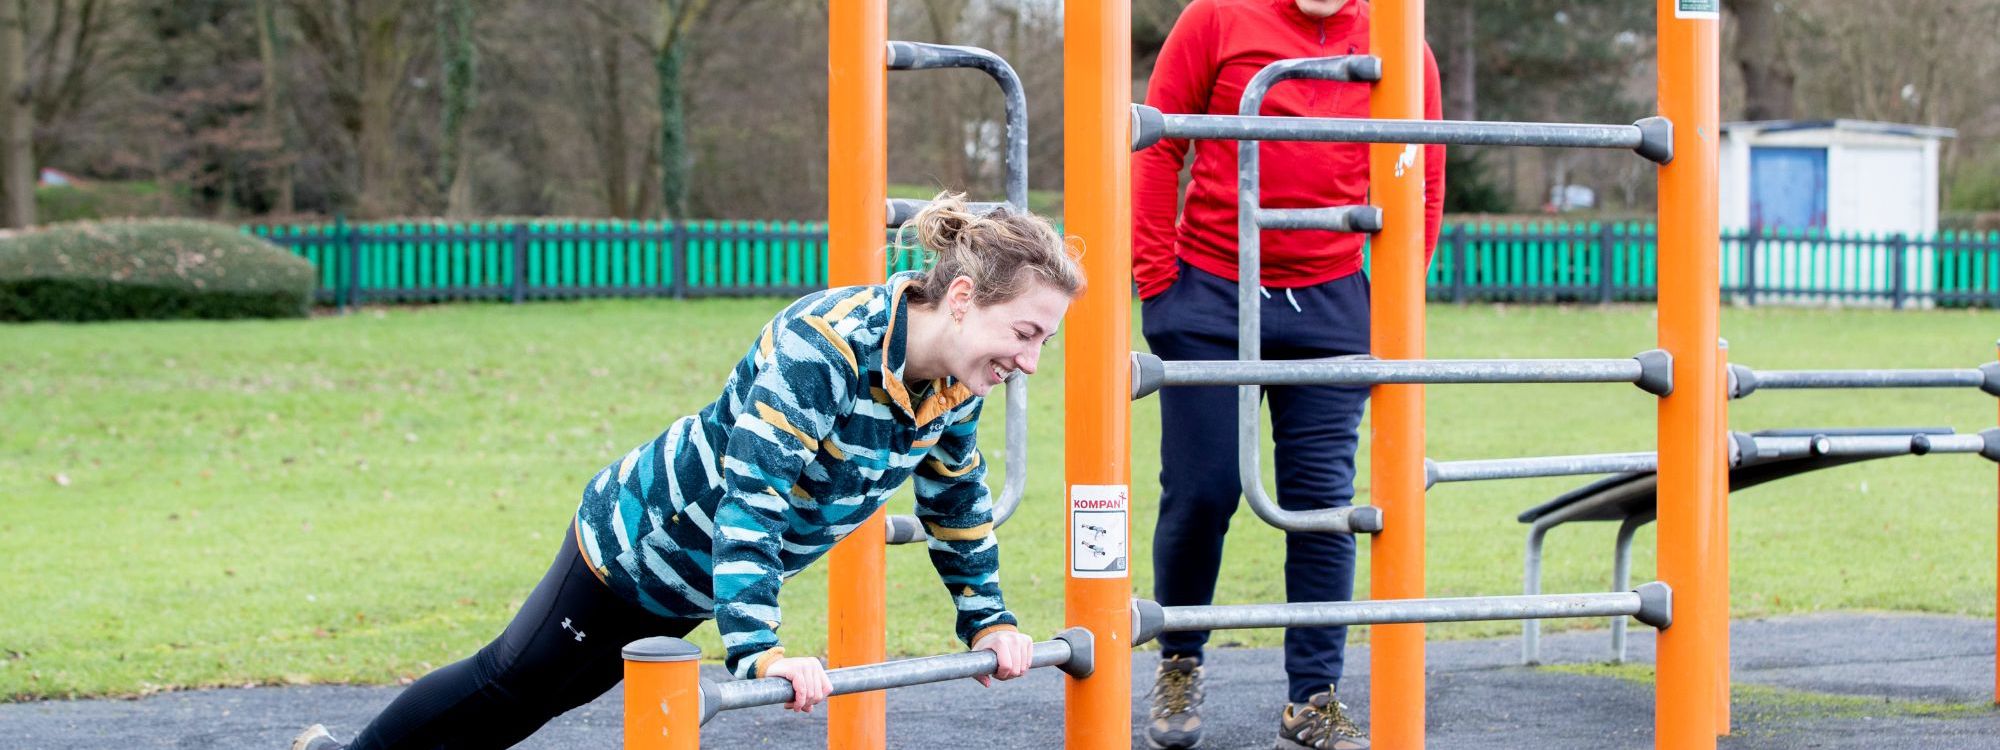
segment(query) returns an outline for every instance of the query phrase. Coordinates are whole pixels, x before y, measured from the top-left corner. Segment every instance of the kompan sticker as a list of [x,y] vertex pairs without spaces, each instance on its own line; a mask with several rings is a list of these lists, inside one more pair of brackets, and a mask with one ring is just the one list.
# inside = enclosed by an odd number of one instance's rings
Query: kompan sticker
[[1129,575],[1128,543],[1129,489],[1123,485],[1073,485],[1071,489],[1069,508],[1071,545],[1070,558],[1072,576],[1084,578],[1117,578]]

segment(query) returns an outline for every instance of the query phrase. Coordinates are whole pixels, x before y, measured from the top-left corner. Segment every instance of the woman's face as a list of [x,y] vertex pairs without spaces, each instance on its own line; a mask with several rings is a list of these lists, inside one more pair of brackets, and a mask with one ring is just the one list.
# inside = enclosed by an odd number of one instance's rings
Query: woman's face
[[1013,373],[1034,374],[1045,343],[1053,336],[1071,301],[1068,295],[1042,282],[1031,282],[1022,294],[1005,302],[982,306],[970,301],[971,280],[962,276],[954,282],[946,299],[950,312],[962,310],[963,314],[951,330],[952,348],[946,353],[947,372],[977,395],[984,396]]

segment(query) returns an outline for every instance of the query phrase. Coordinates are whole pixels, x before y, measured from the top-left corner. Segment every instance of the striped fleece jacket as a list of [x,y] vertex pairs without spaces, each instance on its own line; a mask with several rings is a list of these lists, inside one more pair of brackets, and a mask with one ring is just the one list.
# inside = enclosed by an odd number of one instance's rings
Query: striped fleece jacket
[[906,293],[916,274],[899,274],[884,285],[835,288],[802,297],[769,322],[728,378],[721,397],[604,469],[587,485],[576,518],[577,543],[594,571],[612,590],[660,616],[716,619],[727,653],[727,669],[740,678],[761,677],[770,663],[784,654],[776,632],[783,620],[777,600],[780,587],[876,512],[903,482],[915,477],[916,512],[930,534],[929,555],[957,606],[957,635],[969,645],[990,630],[1015,628],[1015,617],[1004,607],[997,576],[998,552],[976,429],[983,400],[949,378],[907,384],[903,378],[910,310]]

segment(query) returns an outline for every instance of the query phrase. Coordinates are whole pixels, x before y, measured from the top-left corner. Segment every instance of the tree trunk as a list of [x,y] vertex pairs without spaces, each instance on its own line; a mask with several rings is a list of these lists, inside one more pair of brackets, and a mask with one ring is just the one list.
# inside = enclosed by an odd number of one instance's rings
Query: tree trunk
[[473,38],[473,11],[470,0],[434,0],[440,33],[439,44],[443,70],[443,128],[439,179],[446,197],[446,217],[463,218],[471,215],[473,198],[464,143],[471,111],[476,101],[476,49]]
[[688,152],[682,76],[684,53],[682,43],[658,51],[655,60],[658,86],[657,90],[660,124],[657,153],[660,167],[660,186],[662,207],[669,218],[678,219],[686,218],[689,187],[690,157]]
[[9,228],[26,228],[35,222],[34,188],[36,184],[32,142],[33,129],[32,114],[26,83],[25,22],[19,3],[0,0],[0,138],[4,138],[4,146],[0,146],[0,220]]
[[710,0],[658,0],[653,54],[657,83],[657,105],[659,112],[659,129],[655,154],[658,159],[661,206],[669,218],[686,219],[692,162],[688,147],[683,71],[686,61],[686,47],[689,29],[707,12]]
[[1449,84],[1442,94],[1443,118],[1449,120],[1473,121],[1477,119],[1477,58],[1476,11],[1474,2],[1462,2],[1452,12],[1446,37],[1451,40],[1448,74],[1444,79]]
[[394,101],[401,83],[405,59],[398,40],[402,17],[398,3],[377,1],[362,3],[371,10],[357,20],[360,27],[361,74],[359,103],[360,125],[357,146],[360,175],[358,215],[367,218],[382,218],[405,213],[398,177]]
[[1723,4],[1736,20],[1734,42],[1730,54],[1741,75],[1745,96],[1744,118],[1748,120],[1773,120],[1792,119],[1795,111],[1794,89],[1795,75],[1780,43],[1774,0],[1724,0]]
[[294,140],[289,125],[283,67],[283,53],[277,31],[273,0],[256,0],[255,8],[259,39],[259,49],[262,68],[262,102],[264,125],[270,137],[280,144],[281,154],[269,177],[275,193],[271,210],[284,216],[295,212],[294,171]]
[[629,158],[623,97],[622,56],[619,43],[608,32],[601,49],[604,114],[598,119],[600,128],[599,151],[607,211],[614,218],[633,218],[628,162]]

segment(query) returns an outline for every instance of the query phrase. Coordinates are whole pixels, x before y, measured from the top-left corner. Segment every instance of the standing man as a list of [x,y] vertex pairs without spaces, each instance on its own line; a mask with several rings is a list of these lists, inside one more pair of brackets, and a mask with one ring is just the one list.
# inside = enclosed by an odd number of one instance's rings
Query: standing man
[[[1133,158],[1133,271],[1142,301],[1143,332],[1153,353],[1167,360],[1235,360],[1237,355],[1237,162],[1235,141],[1196,141],[1184,206],[1177,211],[1177,182],[1191,143],[1168,138]],[[1168,35],[1151,77],[1146,103],[1168,114],[1236,114],[1249,79],[1266,65],[1280,59],[1368,54],[1369,5],[1358,0],[1192,0]],[[1235,438],[1236,388],[1224,386],[1161,390],[1163,490],[1154,540],[1155,598],[1167,607],[1211,604],[1227,527],[1241,495]],[[1303,230],[1262,233],[1262,352],[1267,359],[1305,359],[1369,353],[1370,313],[1361,234]],[[1278,503],[1291,511],[1344,506],[1352,503],[1357,429],[1369,388],[1313,386],[1268,388],[1276,450]],[[1335,696],[1343,665],[1346,628],[1290,628],[1284,641],[1289,686],[1275,745],[1280,749],[1355,750],[1369,744]],[[1262,142],[1261,195],[1265,207],[1307,208],[1367,204],[1369,168],[1367,144]],[[1152,748],[1196,748],[1201,738],[1202,652],[1208,632],[1164,633],[1147,737]],[[1355,542],[1350,534],[1289,533],[1285,569],[1288,602],[1349,601],[1353,590]],[[1275,85],[1262,103],[1262,115],[1367,118],[1370,110],[1370,84],[1296,80]],[[1425,146],[1426,262],[1436,243],[1444,190],[1444,148]],[[1425,47],[1425,116],[1441,116],[1437,63]]]

